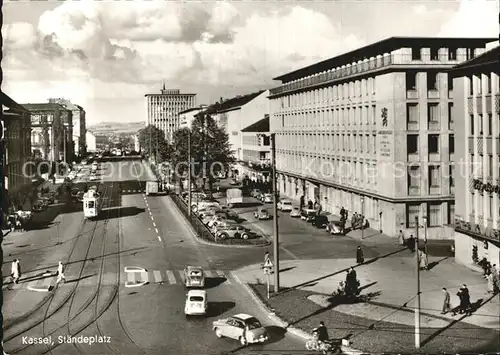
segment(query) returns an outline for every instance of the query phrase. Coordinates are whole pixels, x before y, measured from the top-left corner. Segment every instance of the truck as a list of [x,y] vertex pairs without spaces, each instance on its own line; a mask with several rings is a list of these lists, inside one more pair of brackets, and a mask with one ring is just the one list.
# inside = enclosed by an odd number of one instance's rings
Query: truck
[[231,207],[236,204],[240,204],[243,203],[243,194],[241,189],[233,188],[235,189],[228,189],[226,192],[226,204],[230,207]]
[[159,188],[158,181],[147,181],[146,184],[146,195],[156,194],[159,192]]

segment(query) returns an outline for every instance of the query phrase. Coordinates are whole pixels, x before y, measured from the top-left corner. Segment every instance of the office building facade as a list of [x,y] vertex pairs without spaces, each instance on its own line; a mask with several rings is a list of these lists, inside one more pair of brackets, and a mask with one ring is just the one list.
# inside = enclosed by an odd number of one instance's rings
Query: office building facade
[[304,195],[306,200],[318,201],[324,210],[337,214],[342,206],[351,212],[358,212],[365,216],[372,227],[393,236],[401,229],[409,228],[408,233],[413,233],[417,216],[423,225],[426,216],[429,238],[453,236],[452,230],[442,227],[452,223],[454,211],[453,159],[454,149],[453,122],[450,118],[453,90],[447,72],[452,67],[483,52],[486,43],[496,40],[488,38],[417,38],[393,37],[278,77],[282,85],[271,90],[270,130],[276,134],[277,164],[280,193],[296,198]]
[[147,124],[152,125],[163,131],[167,140],[171,140],[174,132],[180,128],[180,124],[179,113],[185,110],[192,108],[196,106],[196,94],[188,93],[180,93],[180,90],[176,89],[166,89],[164,84],[160,94],[146,94],[147,114]]
[[195,107],[187,109],[183,111],[179,112],[179,129],[181,129],[186,128],[191,129],[191,125],[197,114],[206,109],[208,105],[200,105],[199,107]]
[[500,130],[500,47],[496,47],[475,58],[457,66],[449,73],[454,76],[454,100],[453,113],[455,124],[455,133],[458,142],[457,146],[455,179],[457,188],[455,194],[456,204],[455,227],[455,256],[457,261],[468,266],[476,265],[478,260],[485,258],[492,264],[500,265]]

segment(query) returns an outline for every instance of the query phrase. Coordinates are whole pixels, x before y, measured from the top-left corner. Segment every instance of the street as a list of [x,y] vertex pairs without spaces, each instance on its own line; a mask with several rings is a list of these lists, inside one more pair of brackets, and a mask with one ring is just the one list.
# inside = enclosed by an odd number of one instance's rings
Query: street
[[[142,192],[146,181],[154,178],[147,166],[137,161],[122,161],[103,164],[98,174],[103,181],[91,181],[88,185],[99,185],[104,205],[100,217],[93,221],[85,220],[80,207],[69,202],[61,207],[56,218],[43,229],[13,235],[6,238],[3,276],[10,274],[10,263],[15,257],[21,260],[23,273],[19,285],[9,284],[8,276],[4,281],[4,314],[5,318],[4,345],[7,353],[26,354],[113,354],[203,354],[227,352],[244,354],[255,351],[291,350],[304,348],[303,342],[285,333],[284,329],[274,326],[241,285],[229,275],[232,269],[262,260],[263,249],[225,249],[198,244],[182,216],[168,196],[145,196]],[[271,340],[261,345],[243,347],[235,340],[217,338],[211,328],[212,321],[239,313],[248,313],[258,318],[268,330]],[[208,277],[206,286],[209,305],[208,316],[196,319],[185,319],[184,304],[187,292],[183,284],[183,269],[189,265],[203,267]],[[43,275],[45,271],[55,272],[58,261],[62,261],[66,268],[66,282],[57,285],[54,274]],[[140,267],[147,271],[142,273],[124,273],[125,267]],[[84,182],[89,177],[86,173],[77,184]],[[68,336],[77,337],[75,342],[69,342]]]

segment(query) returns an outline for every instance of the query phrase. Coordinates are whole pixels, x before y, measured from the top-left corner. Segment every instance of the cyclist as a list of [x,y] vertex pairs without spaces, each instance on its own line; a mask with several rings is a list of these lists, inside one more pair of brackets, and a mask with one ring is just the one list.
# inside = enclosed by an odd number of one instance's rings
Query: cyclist
[[320,321],[320,325],[316,328],[314,328],[312,332],[317,334],[317,338],[319,342],[327,342],[329,339],[329,337],[327,329],[323,321]]

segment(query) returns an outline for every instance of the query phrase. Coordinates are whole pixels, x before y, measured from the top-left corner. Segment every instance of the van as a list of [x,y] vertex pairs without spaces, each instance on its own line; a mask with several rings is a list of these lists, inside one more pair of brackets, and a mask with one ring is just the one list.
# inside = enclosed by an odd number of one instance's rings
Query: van
[[205,315],[207,311],[208,305],[207,298],[207,294],[205,290],[190,290],[187,294],[185,305],[185,309],[184,311],[186,316],[201,315]]
[[157,194],[158,192],[158,182],[156,181],[147,181],[146,186],[146,195]]

